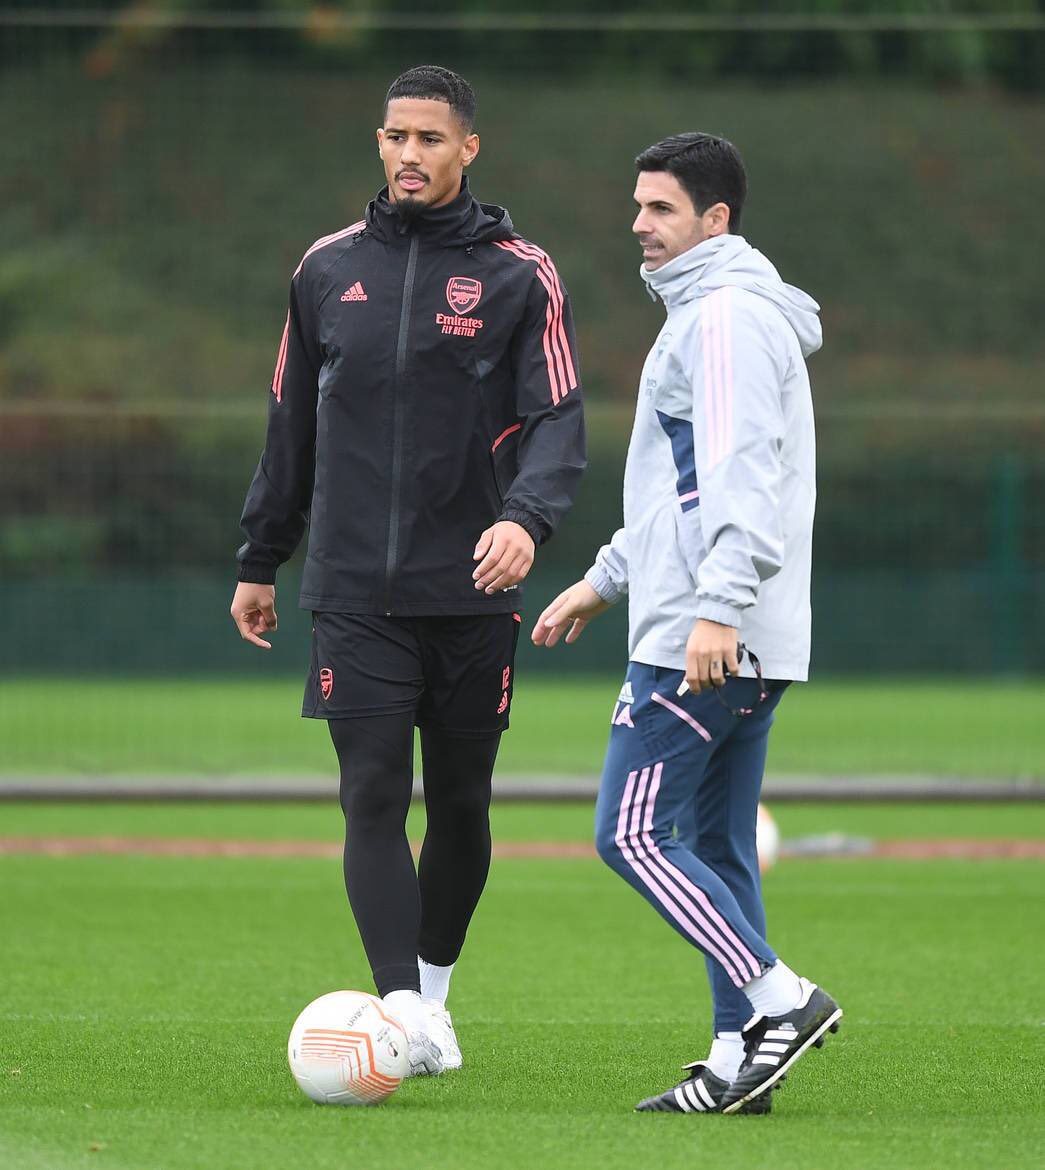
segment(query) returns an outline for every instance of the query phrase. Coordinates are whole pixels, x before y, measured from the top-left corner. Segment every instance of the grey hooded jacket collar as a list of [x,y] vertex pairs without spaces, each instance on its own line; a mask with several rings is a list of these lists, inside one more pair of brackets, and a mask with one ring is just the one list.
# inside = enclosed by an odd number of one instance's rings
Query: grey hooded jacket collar
[[652,271],[641,265],[639,272],[652,299],[663,301],[668,312],[698,297],[727,286],[745,288],[773,304],[787,320],[798,337],[803,356],[808,357],[823,345],[818,303],[805,292],[783,281],[772,263],[741,236],[728,234],[707,239]]

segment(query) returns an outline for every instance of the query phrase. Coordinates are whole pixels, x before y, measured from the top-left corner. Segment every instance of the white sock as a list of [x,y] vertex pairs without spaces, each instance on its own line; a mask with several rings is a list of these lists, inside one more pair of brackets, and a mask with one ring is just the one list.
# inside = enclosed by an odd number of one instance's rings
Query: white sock
[[427,1021],[420,994],[411,990],[401,989],[389,993],[383,997],[383,1001],[404,1027],[408,1035],[419,1031],[427,1032]]
[[418,963],[422,998],[436,1000],[444,1007],[448,995],[450,980],[455,964],[440,966],[429,963],[418,956]]
[[777,1017],[788,1013],[799,1005],[802,995],[802,988],[798,977],[784,962],[778,961],[769,971],[745,984],[742,990],[749,1000],[755,1013],[770,1017]]
[[744,1045],[740,1032],[717,1032],[713,1040],[709,1055],[704,1062],[714,1075],[727,1082],[735,1080],[744,1057]]

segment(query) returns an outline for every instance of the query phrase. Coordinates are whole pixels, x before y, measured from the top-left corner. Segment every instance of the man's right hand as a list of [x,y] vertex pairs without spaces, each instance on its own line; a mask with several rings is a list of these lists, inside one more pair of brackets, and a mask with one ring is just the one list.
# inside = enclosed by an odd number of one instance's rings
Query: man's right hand
[[553,647],[560,639],[567,624],[570,623],[564,639],[567,644],[575,642],[589,621],[611,607],[587,581],[582,579],[560,594],[540,615],[531,634],[531,639],[535,645]]
[[277,628],[277,618],[274,607],[275,589],[273,585],[242,582],[237,585],[230,612],[242,638],[266,650],[271,649],[271,643],[262,639],[259,635]]

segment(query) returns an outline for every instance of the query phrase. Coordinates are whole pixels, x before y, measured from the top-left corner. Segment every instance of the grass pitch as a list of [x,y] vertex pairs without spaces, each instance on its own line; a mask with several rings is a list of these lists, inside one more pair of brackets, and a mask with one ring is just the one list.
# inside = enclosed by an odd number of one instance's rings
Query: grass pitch
[[[313,996],[336,987],[369,987],[368,971],[345,905],[338,862],[124,857],[47,858],[0,857],[4,893],[0,1087],[0,1165],[19,1170],[175,1170],[384,1165],[402,1168],[561,1167],[771,1165],[778,1170],[1038,1166],[1043,1137],[1036,1071],[1043,1056],[1035,971],[1043,965],[1041,864],[1029,862],[786,861],[765,882],[772,940],[791,963],[830,987],[847,1011],[840,1036],[798,1065],[768,1118],[635,1116],[633,1102],[676,1079],[680,1063],[704,1054],[709,1021],[702,963],[633,892],[596,861],[497,860],[450,998],[467,1062],[459,1074],[406,1084],[386,1105],[366,1111],[313,1106],[297,1091],[285,1066],[285,1040],[294,1015]],[[337,809],[96,806],[94,819],[72,807],[5,807],[4,832],[193,835],[204,820],[214,835],[335,838]],[[896,837],[904,825],[930,835],[925,809],[881,806],[862,822],[860,807],[781,808],[784,835],[835,828]],[[500,838],[588,839],[590,808],[497,809]],[[1042,812],[1034,805],[1017,821],[1006,808],[953,809],[935,831],[1002,836],[1040,833]]]
[[[142,775],[208,774],[271,775],[334,774],[334,758],[325,727],[318,721],[300,719],[301,680],[91,679],[19,679],[0,682],[0,774],[132,773]],[[770,771],[808,774],[917,773],[1000,778],[1043,777],[1045,754],[1045,681],[872,681],[827,679],[792,687],[783,701],[770,743]],[[621,682],[618,677],[555,677],[532,675],[521,679],[513,706],[511,731],[502,740],[499,773],[599,773],[612,709]]]

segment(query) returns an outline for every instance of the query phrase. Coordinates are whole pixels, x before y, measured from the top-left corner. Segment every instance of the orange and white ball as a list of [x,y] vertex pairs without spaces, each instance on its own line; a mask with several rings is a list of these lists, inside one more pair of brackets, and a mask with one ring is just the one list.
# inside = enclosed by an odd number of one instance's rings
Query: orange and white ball
[[409,1072],[409,1046],[404,1028],[377,997],[363,992],[343,990],[323,995],[306,1006],[294,1023],[288,1041],[288,1060],[292,1074],[302,1091],[314,1101],[324,1104],[353,1105],[378,1104],[392,1094]]
[[756,832],[756,841],[760,872],[764,873],[772,867],[777,861],[780,853],[781,837],[779,829],[775,820],[767,808],[760,803],[757,809]]

